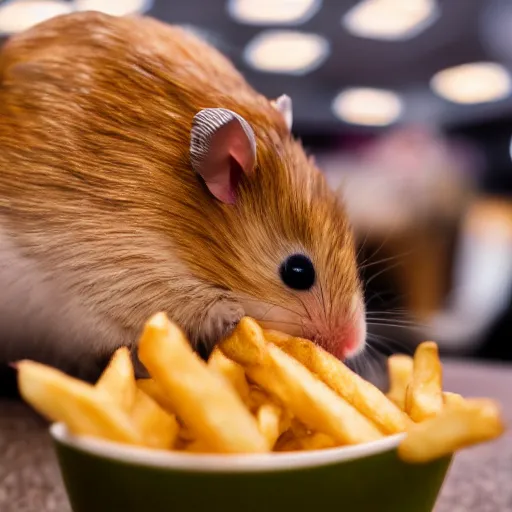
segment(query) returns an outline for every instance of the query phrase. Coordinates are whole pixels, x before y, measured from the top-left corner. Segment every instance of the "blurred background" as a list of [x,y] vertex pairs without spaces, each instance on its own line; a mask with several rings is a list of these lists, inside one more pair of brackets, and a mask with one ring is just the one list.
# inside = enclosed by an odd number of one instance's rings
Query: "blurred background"
[[334,189],[344,197],[356,232],[367,297],[370,344],[379,352],[412,351],[419,340],[436,339],[443,353],[459,357],[512,360],[512,340],[509,333],[512,322],[512,0],[85,0],[7,0],[0,3],[0,32],[3,38],[50,17],[75,10],[98,10],[115,15],[145,13],[170,23],[184,25],[228,55],[255,88],[272,99],[286,93],[294,100],[294,133],[315,156]]

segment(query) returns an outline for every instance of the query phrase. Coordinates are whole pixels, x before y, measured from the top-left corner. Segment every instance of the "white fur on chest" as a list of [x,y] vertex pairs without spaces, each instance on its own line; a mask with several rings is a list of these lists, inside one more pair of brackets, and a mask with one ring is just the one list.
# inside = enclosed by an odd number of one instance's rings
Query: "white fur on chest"
[[95,354],[124,343],[125,334],[110,322],[84,306],[79,300],[65,289],[65,276],[50,275],[42,271],[35,261],[24,257],[4,230],[0,228],[0,364],[25,358],[55,363],[64,368],[69,365],[88,366],[87,358],[94,359]]

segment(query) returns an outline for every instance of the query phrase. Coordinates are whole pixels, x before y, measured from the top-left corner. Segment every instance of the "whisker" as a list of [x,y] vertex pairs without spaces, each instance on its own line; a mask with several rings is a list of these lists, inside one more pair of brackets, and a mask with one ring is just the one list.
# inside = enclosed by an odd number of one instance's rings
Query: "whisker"
[[367,286],[375,279],[387,271],[397,268],[403,263],[399,262],[397,264],[389,266],[381,270],[375,274],[365,282],[365,286]]
[[413,319],[404,315],[402,318],[393,316],[385,317],[376,314],[374,315],[370,313],[368,314],[367,312],[366,317],[367,320],[371,320],[387,322],[410,323],[415,323],[417,322]]
[[367,343],[366,347],[367,351],[367,355],[371,356],[375,356],[377,354],[381,354],[369,343]]
[[371,310],[367,311],[367,314],[376,315],[389,315],[389,316],[393,315],[406,316],[410,317],[410,311],[404,308],[400,309],[396,308],[398,309],[380,310]]
[[349,368],[353,370],[356,374],[361,375],[360,362],[361,358],[361,354],[358,355],[348,360],[345,363]]
[[420,321],[408,315],[399,316],[391,315],[387,317],[375,314],[367,313],[364,318],[368,321],[375,321],[405,323],[415,324],[420,323]]
[[377,335],[372,333],[373,334],[369,334],[368,339],[374,344],[374,348],[385,349],[388,354],[393,353],[393,347],[397,348],[409,355],[413,355],[416,348],[404,342],[395,340],[381,335]]
[[[403,314],[399,314],[391,312],[390,313],[386,315],[386,311],[367,311],[365,315],[370,316],[377,318],[387,319],[392,318],[408,318],[412,320],[413,316],[404,312]],[[387,317],[389,318],[384,318]]]
[[367,344],[366,346],[366,350],[359,355],[357,359],[357,363],[358,369],[357,373],[367,380],[370,380],[370,375],[376,375],[379,373],[375,371],[374,363],[378,365],[378,361],[376,361],[376,355],[371,346]]
[[366,370],[368,366],[368,361],[366,356],[364,353],[360,355],[362,356],[358,359],[358,369],[357,373],[362,376],[366,375]]
[[400,321],[394,321],[391,319],[385,320],[387,319],[381,319],[380,321],[376,321],[372,319],[367,319],[367,324],[370,325],[377,326],[398,327],[396,328],[403,327],[418,327],[417,323],[413,321],[402,320]]
[[324,319],[327,323],[327,315],[325,299],[324,294],[323,286],[321,280],[320,283],[320,292],[322,303],[323,309]]
[[360,264],[364,266],[366,263],[367,262],[372,259],[377,255],[379,251],[381,251],[385,244],[386,243],[388,242],[390,234],[387,239],[385,237],[379,246],[374,252],[374,253],[367,257],[367,258]]
[[[368,345],[369,350],[368,351],[368,355],[371,356],[367,358],[370,369],[371,375],[376,377],[376,379],[379,379],[385,370],[382,364],[382,360],[386,359],[384,355],[379,352],[373,347],[370,345]],[[367,380],[371,380],[370,376]],[[376,384],[375,380],[373,384]]]
[[379,260],[373,261],[359,266],[360,270],[365,270],[371,267],[392,261],[401,259],[403,256],[407,256],[409,254],[404,254],[402,255],[395,255],[388,257],[383,258]]
[[407,328],[416,331],[421,331],[427,328],[427,324],[424,322],[412,320],[398,319],[378,319],[366,318],[367,325],[376,326],[389,327],[393,327],[406,329]]
[[[405,294],[395,295],[396,291],[392,289],[383,289],[379,292],[373,291],[371,297],[368,297],[369,288],[366,285],[365,290],[365,305],[368,310],[372,310],[374,308],[369,305],[376,300],[378,300],[382,303],[385,303],[385,310],[392,311],[400,311],[405,312],[410,310],[404,307],[399,307],[394,304],[406,298]],[[383,273],[386,269],[383,269]]]
[[268,309],[260,320],[260,321],[264,321],[265,317],[269,314],[270,311],[276,307],[277,306],[271,305],[270,305],[269,309]]
[[313,320],[310,314],[308,309],[300,296],[297,296],[298,300],[300,301],[307,316],[310,321],[313,322]]
[[383,297],[383,293],[385,292],[374,292],[371,298],[367,299],[365,303],[366,309],[369,309],[369,304],[374,301],[378,299],[381,303],[385,303],[386,300]]
[[263,303],[274,306],[279,307],[287,311],[300,317],[302,316],[302,313],[301,313],[290,308],[277,303],[267,300],[261,301],[263,300],[254,299],[249,297],[245,297],[244,300],[246,300],[250,302]]
[[298,326],[303,327],[303,324],[299,322],[286,321],[276,320],[276,321],[253,318],[258,322],[264,322],[268,324],[282,324]]
[[365,248],[365,245],[368,239],[369,233],[368,231],[367,231],[364,236],[364,240],[361,242],[359,242],[359,247],[356,253],[356,260],[359,260],[361,254]]
[[391,343],[385,343],[376,339],[375,337],[369,337],[368,342],[368,346],[373,350],[375,354],[379,354],[382,358],[386,359],[394,353],[396,353],[399,349],[393,347]]

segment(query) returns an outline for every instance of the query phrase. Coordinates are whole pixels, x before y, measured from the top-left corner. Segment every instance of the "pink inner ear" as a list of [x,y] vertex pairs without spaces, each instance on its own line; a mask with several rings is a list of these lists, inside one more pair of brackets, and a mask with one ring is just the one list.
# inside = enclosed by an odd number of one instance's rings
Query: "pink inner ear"
[[231,204],[235,202],[236,198],[236,195],[240,181],[242,177],[243,172],[242,168],[238,162],[233,158],[231,158],[230,163],[230,192]]
[[243,172],[242,168],[234,158],[230,156],[227,163],[229,170],[227,175],[222,174],[216,177],[220,181],[214,181],[213,178],[209,181],[205,181],[205,183],[212,194],[221,201],[227,204],[234,204],[236,200],[237,191]]
[[250,174],[254,169],[256,157],[253,143],[237,119],[233,120],[218,129],[212,136],[209,142],[209,147],[200,164],[198,171],[210,191],[216,198],[225,203],[230,204],[235,203],[237,190],[242,174]]

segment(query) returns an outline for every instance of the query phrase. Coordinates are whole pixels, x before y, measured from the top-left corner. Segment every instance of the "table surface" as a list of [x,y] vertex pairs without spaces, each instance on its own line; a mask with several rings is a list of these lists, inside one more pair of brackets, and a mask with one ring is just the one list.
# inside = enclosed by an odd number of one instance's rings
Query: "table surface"
[[[0,401],[0,512],[70,512],[45,423],[23,404],[15,401]],[[510,432],[497,441],[485,444],[460,452],[455,459],[434,512],[512,512],[512,434]],[[445,389],[469,396],[488,396],[501,400],[506,421],[512,425],[512,366],[449,361],[445,363]]]

